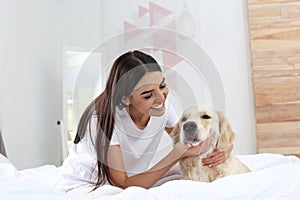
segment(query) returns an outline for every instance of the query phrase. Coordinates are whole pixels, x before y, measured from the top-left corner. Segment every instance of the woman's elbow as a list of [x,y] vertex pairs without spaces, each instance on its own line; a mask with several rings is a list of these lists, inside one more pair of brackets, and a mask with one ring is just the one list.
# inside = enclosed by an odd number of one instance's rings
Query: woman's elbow
[[122,189],[127,189],[129,187],[133,186],[137,187],[141,187],[145,189],[149,189],[153,186],[148,184],[142,183],[130,183],[126,181],[122,182],[114,183],[111,185],[118,187]]

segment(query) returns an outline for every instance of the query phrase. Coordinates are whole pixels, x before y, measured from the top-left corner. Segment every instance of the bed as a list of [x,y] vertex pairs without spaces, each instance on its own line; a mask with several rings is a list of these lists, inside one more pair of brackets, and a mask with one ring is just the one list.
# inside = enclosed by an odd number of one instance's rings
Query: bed
[[102,187],[95,193],[85,193],[87,190],[75,193],[70,192],[66,193],[59,189],[59,185],[62,180],[60,173],[60,167],[56,167],[52,165],[46,165],[35,168],[21,170],[17,170],[10,161],[0,154],[0,199],[3,200],[25,200],[52,200],[69,199],[67,200],[86,199],[112,200],[119,199],[141,199],[145,200],[160,199],[204,199],[208,200],[213,199],[249,199],[262,200],[287,199],[291,200],[300,198],[300,159],[294,156],[286,156],[278,154],[266,154],[238,155],[239,159],[247,165],[252,171],[251,173],[229,176],[210,183],[199,182],[184,180],[176,180],[170,181],[158,187],[155,187],[147,190],[139,187],[130,187],[124,190],[108,185]]

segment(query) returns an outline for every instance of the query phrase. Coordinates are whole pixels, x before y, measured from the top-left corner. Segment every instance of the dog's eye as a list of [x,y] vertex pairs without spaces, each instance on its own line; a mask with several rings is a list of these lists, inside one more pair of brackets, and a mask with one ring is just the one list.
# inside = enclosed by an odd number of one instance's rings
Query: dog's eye
[[183,122],[187,120],[187,118],[186,117],[182,117],[181,121]]
[[200,118],[205,119],[209,119],[212,118],[208,115],[204,115]]

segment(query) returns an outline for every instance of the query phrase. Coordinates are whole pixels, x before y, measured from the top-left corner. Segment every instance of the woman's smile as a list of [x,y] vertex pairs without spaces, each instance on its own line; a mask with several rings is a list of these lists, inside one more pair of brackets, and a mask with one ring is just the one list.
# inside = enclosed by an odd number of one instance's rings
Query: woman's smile
[[151,107],[151,108],[159,110],[163,107],[163,104],[158,104],[160,105],[155,105]]
[[164,114],[165,110],[165,108],[164,103],[161,104],[152,106],[149,110],[149,115],[152,116],[160,116]]

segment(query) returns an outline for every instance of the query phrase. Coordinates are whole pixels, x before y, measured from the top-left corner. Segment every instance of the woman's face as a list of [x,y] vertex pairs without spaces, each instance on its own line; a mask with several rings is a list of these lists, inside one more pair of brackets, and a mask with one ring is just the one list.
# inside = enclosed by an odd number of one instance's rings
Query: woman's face
[[135,87],[133,91],[129,100],[129,111],[130,115],[135,115],[136,117],[143,116],[161,116],[165,111],[165,101],[169,91],[167,85],[163,76],[162,72],[157,71],[155,72],[147,72],[141,79]]

